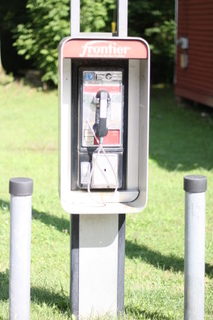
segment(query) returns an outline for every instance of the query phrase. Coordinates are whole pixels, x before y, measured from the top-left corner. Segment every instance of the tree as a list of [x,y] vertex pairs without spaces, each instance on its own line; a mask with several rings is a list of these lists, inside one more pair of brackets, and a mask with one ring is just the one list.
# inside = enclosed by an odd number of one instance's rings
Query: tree
[[[13,29],[15,42],[18,53],[28,59],[32,60],[35,68],[39,69],[42,73],[42,81],[50,81],[57,85],[57,49],[59,41],[64,37],[70,35],[69,16],[70,0],[27,0],[26,11],[26,15],[24,23],[20,23]],[[161,1],[157,0],[150,1],[146,0],[129,0],[129,35],[144,37],[150,43],[152,51],[152,75],[155,82],[164,81],[171,81],[173,72],[174,40],[174,34],[175,26],[173,17],[174,15],[174,1],[168,0]],[[86,32],[111,31],[111,23],[116,4],[116,0],[81,0],[81,29]]]
[[109,32],[111,31],[111,22],[113,19],[113,12],[116,6],[116,1],[114,0],[84,0],[82,1],[81,10],[81,29],[85,32],[98,32],[102,31]]
[[129,0],[129,35],[144,37],[150,45],[152,56],[152,82],[172,82],[173,78],[174,55],[175,47],[174,41],[175,35],[174,8],[174,1],[168,0],[161,1],[161,0],[146,1],[136,0]]
[[[24,55],[25,59],[33,59],[35,67],[39,69],[42,73],[42,81],[51,81],[55,84],[57,84],[57,58],[58,54],[57,49],[60,40],[64,37],[70,35],[69,14],[69,0],[28,0],[27,5],[27,11],[28,21],[24,24],[19,24],[15,30],[15,45],[20,55]],[[95,1],[87,0],[82,1],[82,21],[81,26],[84,31],[97,31],[104,29],[109,19],[108,11],[113,10],[114,0]]]
[[34,66],[42,72],[42,81],[46,82],[51,81],[55,84],[57,84],[57,48],[60,40],[69,34],[69,0],[28,0],[26,8],[27,8],[28,21],[24,24],[18,24],[17,28],[14,31],[15,45],[19,54],[24,55],[25,59],[32,59],[34,62]]
[[13,37],[13,31],[17,24],[26,22],[26,4],[27,0],[8,0],[6,1],[1,1],[0,6],[0,33],[1,49],[0,47],[1,53],[2,63],[4,68],[8,73],[13,72],[15,75],[20,67],[20,66],[29,68],[31,61],[27,62],[26,61],[23,56],[18,55],[16,50],[13,45],[14,40]]

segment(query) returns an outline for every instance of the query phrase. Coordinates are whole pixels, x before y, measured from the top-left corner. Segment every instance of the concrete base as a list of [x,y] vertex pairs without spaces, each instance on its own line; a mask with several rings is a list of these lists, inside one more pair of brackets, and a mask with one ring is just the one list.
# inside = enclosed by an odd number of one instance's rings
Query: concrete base
[[71,218],[71,299],[72,313],[79,319],[86,319],[95,316],[103,316],[107,314],[113,316],[123,312],[124,306],[124,269],[125,247],[125,214],[118,215],[113,214],[111,215],[73,215]]

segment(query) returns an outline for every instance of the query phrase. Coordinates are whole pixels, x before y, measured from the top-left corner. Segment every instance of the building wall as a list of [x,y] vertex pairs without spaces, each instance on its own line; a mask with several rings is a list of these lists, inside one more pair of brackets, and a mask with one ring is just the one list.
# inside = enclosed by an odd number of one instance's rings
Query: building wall
[[[175,92],[177,96],[187,98],[197,102],[205,104],[213,107],[213,0],[178,0],[178,29],[177,40],[179,40],[177,47],[176,72],[176,77]],[[181,41],[182,38],[188,39],[188,49],[187,46],[187,41]]]

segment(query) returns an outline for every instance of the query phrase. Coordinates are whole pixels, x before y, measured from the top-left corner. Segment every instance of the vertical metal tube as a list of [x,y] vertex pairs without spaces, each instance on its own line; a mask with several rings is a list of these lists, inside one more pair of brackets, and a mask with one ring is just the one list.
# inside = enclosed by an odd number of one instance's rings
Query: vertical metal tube
[[121,37],[127,37],[128,33],[128,0],[117,0],[117,19],[118,27],[117,25],[118,32],[118,36]]
[[30,255],[31,233],[32,200],[33,182],[30,178],[11,178],[9,184],[9,191],[11,195],[10,212],[11,217],[10,220],[10,283],[9,288],[10,310],[10,320],[30,320]]
[[71,12],[70,17],[70,28],[71,28],[70,32],[72,37],[79,36],[80,30],[80,0],[72,0],[70,3]]
[[184,176],[185,203],[185,250],[184,271],[185,275],[184,284],[184,320],[204,320],[204,300],[205,292],[204,288],[205,284],[205,193],[207,186],[207,179],[203,176]]

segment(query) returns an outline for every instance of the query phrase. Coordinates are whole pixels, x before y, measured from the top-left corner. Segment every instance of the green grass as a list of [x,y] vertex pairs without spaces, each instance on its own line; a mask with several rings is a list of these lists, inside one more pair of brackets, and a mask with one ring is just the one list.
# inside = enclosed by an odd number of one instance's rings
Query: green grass
[[[176,104],[170,89],[154,89],[152,93],[149,174],[149,200],[147,208],[139,215],[127,215],[126,246],[125,296],[126,319],[175,320],[183,319],[183,301],[184,207],[183,176],[191,173],[202,174],[208,176],[206,243],[206,320],[211,320],[213,315],[213,169],[213,121],[212,112],[197,108],[192,109]],[[57,91],[45,93],[18,83],[5,83],[0,85],[1,104],[0,109],[0,157],[1,161],[0,174],[0,319],[8,319],[8,281],[9,259],[9,205],[8,184],[9,178],[17,176],[27,176],[34,179],[32,238],[32,256],[31,279],[32,294],[31,319],[69,319],[71,315],[69,309],[69,216],[61,210],[58,195],[58,159],[57,138],[58,134]]]

